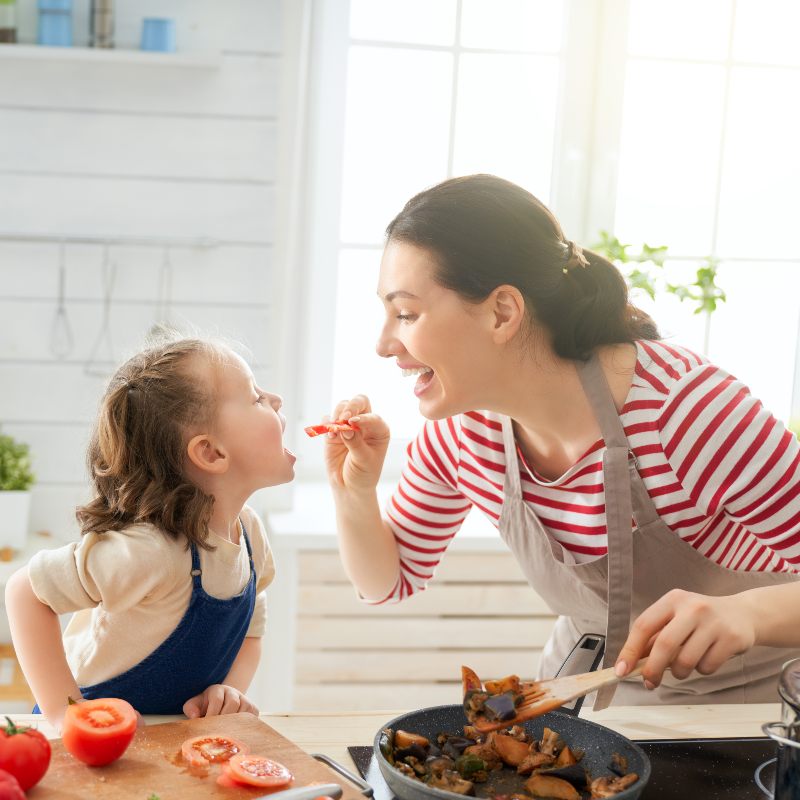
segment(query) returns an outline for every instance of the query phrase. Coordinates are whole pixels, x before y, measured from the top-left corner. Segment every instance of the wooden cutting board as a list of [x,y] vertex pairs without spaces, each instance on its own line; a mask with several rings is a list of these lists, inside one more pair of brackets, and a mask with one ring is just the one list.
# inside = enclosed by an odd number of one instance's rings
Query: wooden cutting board
[[52,759],[49,769],[42,781],[27,793],[28,800],[87,800],[91,798],[106,800],[147,800],[153,793],[161,800],[175,800],[179,798],[215,798],[233,800],[257,797],[265,793],[265,789],[227,788],[217,785],[216,779],[220,771],[218,766],[211,766],[206,775],[191,772],[179,756],[182,742],[187,738],[208,734],[221,734],[231,736],[245,743],[253,754],[268,756],[285,765],[294,775],[293,788],[311,783],[339,783],[344,791],[342,800],[364,800],[359,790],[327,766],[315,759],[252,714],[243,713],[152,725],[140,728],[130,746],[119,760],[104,767],[89,767],[67,753],[60,740],[52,740]]

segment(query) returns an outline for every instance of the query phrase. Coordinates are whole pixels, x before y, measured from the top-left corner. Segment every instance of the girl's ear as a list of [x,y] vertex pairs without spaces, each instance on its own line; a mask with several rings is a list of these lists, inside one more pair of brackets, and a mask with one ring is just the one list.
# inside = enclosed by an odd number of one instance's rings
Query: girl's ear
[[218,446],[208,434],[200,434],[193,437],[187,445],[187,454],[191,462],[203,472],[213,474],[222,474],[228,470],[230,464],[227,454]]
[[512,340],[519,330],[525,320],[525,301],[521,293],[516,287],[509,285],[502,285],[495,288],[489,297],[492,314],[493,330],[493,336],[496,343],[504,344]]

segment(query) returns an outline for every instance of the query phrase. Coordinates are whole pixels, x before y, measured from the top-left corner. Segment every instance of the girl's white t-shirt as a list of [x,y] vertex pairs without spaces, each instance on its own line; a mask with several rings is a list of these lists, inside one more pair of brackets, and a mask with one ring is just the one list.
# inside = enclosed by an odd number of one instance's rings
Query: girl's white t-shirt
[[[139,663],[167,639],[181,621],[188,607],[192,591],[191,554],[184,540],[174,540],[150,524],[137,524],[119,531],[86,534],[78,541],[57,549],[41,551],[33,557],[28,566],[30,581],[37,597],[59,615],[74,612],[64,632],[64,644],[68,663],[79,685],[87,686],[115,677]],[[210,541],[216,548],[213,552],[199,549],[203,588],[210,596],[226,599],[240,593],[249,581],[249,561],[243,536],[236,544],[212,534]],[[262,521],[252,509],[245,507],[240,515],[251,543],[256,579],[256,605],[246,636],[259,637],[264,634],[266,621],[266,587],[272,582],[275,572],[273,557]]]

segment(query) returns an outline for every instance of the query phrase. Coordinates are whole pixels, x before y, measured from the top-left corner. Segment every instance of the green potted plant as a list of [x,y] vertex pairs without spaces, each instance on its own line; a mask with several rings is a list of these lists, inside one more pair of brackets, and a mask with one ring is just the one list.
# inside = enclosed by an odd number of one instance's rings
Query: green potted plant
[[657,293],[662,291],[675,296],[682,302],[689,301],[694,304],[694,314],[705,314],[704,351],[707,355],[710,335],[710,319],[718,304],[726,300],[725,292],[717,285],[718,261],[709,255],[696,270],[694,280],[687,284],[671,283],[664,274],[664,263],[667,256],[667,246],[652,247],[644,243],[637,254],[629,252],[631,245],[621,243],[617,237],[606,231],[600,231],[598,242],[591,248],[613,262],[622,271],[631,290],[641,290],[654,300]]
[[31,494],[30,490],[35,480],[32,470],[28,445],[15,441],[11,436],[0,434],[0,547],[9,547],[16,550],[23,549],[27,541]]

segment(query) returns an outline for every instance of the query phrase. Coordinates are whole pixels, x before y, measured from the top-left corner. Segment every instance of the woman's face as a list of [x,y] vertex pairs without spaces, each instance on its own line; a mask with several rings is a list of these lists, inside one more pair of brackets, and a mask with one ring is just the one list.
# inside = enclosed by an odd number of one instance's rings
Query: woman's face
[[497,354],[491,333],[491,313],[487,303],[469,303],[454,291],[441,286],[434,281],[436,263],[433,255],[425,249],[406,243],[389,241],[381,262],[378,294],[385,306],[385,321],[375,349],[381,357],[395,358],[403,374],[414,381],[413,390],[419,401],[420,412],[428,419],[440,419],[470,410],[483,408]]

